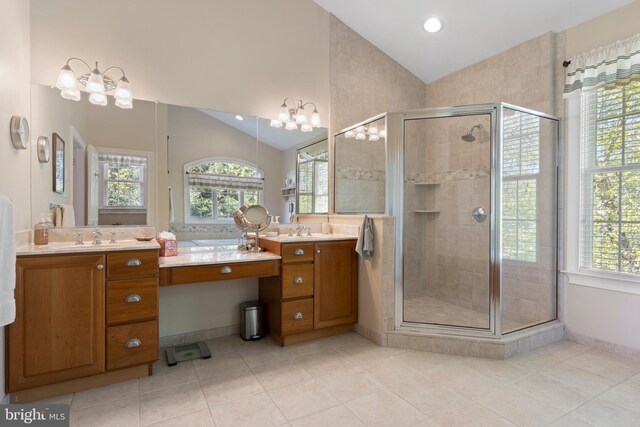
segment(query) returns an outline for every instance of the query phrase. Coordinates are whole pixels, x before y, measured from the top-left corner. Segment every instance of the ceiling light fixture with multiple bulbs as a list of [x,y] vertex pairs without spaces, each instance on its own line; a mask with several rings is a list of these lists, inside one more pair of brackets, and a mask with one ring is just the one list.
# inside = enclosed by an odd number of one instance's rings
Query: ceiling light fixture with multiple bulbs
[[377,141],[381,138],[386,138],[386,129],[380,129],[376,126],[360,126],[355,129],[347,131],[345,132],[344,136],[349,139],[354,138],[357,140],[366,140],[368,135],[369,141]]
[[[93,104],[101,106],[107,106],[107,92],[114,90],[115,105],[120,108],[127,109],[132,108],[132,93],[130,84],[122,68],[116,66],[108,67],[103,74],[99,71],[97,61],[94,70],[83,60],[79,58],[73,57],[68,59],[65,66],[63,66],[59,74],[56,86],[60,91],[62,97],[69,100],[78,101],[82,98],[78,83],[84,86],[89,95],[89,101]],[[88,68],[89,73],[76,77],[69,64],[73,60],[79,61]],[[118,81],[106,76],[106,73],[113,69],[118,70],[122,73],[122,77]]]
[[443,29],[444,25],[443,21],[440,18],[436,17],[430,17],[424,22],[423,26],[424,30],[430,33],[435,33],[440,31]]
[[[285,98],[280,108],[280,111],[276,119],[271,119],[270,126],[273,127],[278,128],[284,125],[286,130],[297,130],[299,125],[302,127],[299,129],[303,132],[311,132],[313,129],[321,126],[321,120],[316,105],[312,102],[304,102],[300,100],[291,107],[287,104],[287,100],[294,101],[290,98]],[[306,109],[304,108],[309,105],[313,105],[313,111],[308,119]]]

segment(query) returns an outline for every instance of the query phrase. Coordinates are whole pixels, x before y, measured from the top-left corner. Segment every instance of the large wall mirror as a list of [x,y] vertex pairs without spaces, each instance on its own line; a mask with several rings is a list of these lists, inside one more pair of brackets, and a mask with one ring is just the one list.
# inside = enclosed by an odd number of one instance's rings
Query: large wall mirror
[[349,128],[335,136],[334,164],[335,174],[334,209],[337,214],[385,213],[386,138],[386,121],[384,117]]

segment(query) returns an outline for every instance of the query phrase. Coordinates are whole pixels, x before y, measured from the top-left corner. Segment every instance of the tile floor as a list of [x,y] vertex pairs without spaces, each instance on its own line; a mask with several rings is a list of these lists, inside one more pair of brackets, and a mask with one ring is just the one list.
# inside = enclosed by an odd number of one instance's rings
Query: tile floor
[[640,426],[640,360],[603,352],[570,342],[564,341],[503,361],[379,347],[352,333],[280,349],[272,340],[245,343],[236,336],[207,341],[214,355],[212,359],[181,363],[173,369],[158,361],[154,376],[59,397],[50,401],[71,403],[71,426],[176,426],[187,427],[210,426],[383,426],[588,426]]

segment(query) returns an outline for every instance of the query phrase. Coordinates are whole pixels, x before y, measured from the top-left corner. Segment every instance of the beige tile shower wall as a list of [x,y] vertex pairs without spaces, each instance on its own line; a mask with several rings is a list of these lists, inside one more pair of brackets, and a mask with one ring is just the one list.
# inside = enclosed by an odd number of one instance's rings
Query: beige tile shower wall
[[[564,34],[548,33],[507,50],[495,56],[458,71],[427,85],[426,95],[428,107],[501,102],[506,102],[552,114],[562,114],[558,90],[564,77],[563,72],[558,70],[564,51],[558,44],[564,46]],[[550,270],[549,260],[550,234],[540,234],[540,243],[543,261],[536,263],[504,263],[503,310],[506,319],[524,323],[533,323],[549,319],[555,312],[555,291],[552,286],[556,272]],[[481,295],[476,289],[475,296],[471,295],[472,307],[477,310]],[[549,213],[550,201],[544,200],[540,212],[542,217]],[[472,247],[464,235],[458,237],[458,245],[467,248]],[[457,299],[467,305],[469,297],[462,292]],[[467,161],[455,153],[451,153],[463,167]],[[541,221],[538,227],[549,228],[549,222]],[[451,197],[456,190],[442,187]],[[447,287],[447,299],[453,297],[453,291]],[[452,259],[445,262],[456,264]],[[541,182],[545,187],[549,182]],[[459,277],[461,273],[453,273]]]

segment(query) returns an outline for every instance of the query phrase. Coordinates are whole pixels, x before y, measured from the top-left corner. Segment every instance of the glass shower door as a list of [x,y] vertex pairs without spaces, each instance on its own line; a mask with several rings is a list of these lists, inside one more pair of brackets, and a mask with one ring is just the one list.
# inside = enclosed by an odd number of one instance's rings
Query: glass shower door
[[483,114],[412,118],[404,120],[403,235],[403,321],[406,322],[490,330],[491,289],[490,276],[491,141],[491,114]]

